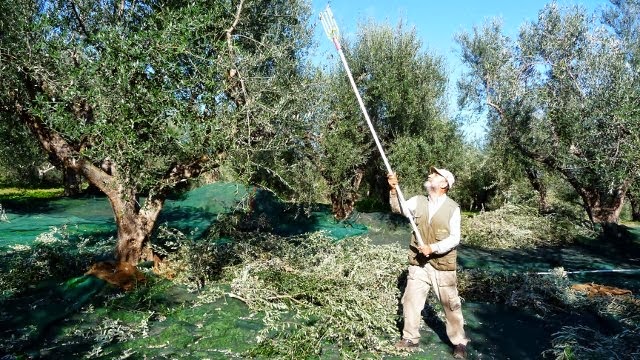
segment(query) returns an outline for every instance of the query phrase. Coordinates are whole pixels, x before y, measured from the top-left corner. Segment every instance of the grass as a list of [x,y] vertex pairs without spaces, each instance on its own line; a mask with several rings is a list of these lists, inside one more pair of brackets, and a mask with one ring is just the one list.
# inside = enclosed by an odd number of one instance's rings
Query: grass
[[12,188],[0,188],[0,201],[8,200],[29,199],[49,199],[58,198],[64,195],[64,188],[35,189],[29,189],[10,187]]

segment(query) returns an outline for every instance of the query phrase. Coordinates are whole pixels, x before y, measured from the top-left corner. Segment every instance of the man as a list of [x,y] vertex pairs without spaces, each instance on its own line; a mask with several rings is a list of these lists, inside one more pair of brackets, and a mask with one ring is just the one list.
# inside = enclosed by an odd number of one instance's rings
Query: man
[[466,346],[468,342],[463,327],[464,322],[461,310],[461,301],[458,295],[456,271],[457,253],[456,248],[460,241],[460,227],[461,217],[459,205],[448,197],[447,193],[455,181],[453,174],[447,170],[432,167],[424,186],[428,193],[428,197],[421,195],[415,196],[406,201],[405,208],[401,209],[396,192],[398,181],[394,173],[387,176],[390,187],[390,204],[393,212],[413,217],[425,245],[419,248],[414,233],[410,246],[407,284],[402,300],[404,321],[403,336],[395,347],[407,349],[417,347],[420,339],[419,330],[422,312],[430,289],[432,289],[444,308],[446,319],[446,330],[449,339],[454,346],[453,357],[462,359],[466,358]]

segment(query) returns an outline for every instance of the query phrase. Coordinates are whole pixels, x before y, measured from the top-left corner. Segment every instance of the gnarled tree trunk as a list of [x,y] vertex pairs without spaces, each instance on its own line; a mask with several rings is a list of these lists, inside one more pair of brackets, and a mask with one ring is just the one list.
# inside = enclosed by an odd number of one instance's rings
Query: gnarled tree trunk
[[622,209],[626,192],[628,187],[628,182],[624,182],[623,185],[611,192],[603,192],[596,189],[583,187],[576,189],[583,200],[583,205],[592,223],[602,226],[603,235],[607,238],[617,238],[621,236],[619,225],[619,219]]
[[539,213],[544,214],[549,211],[549,206],[547,202],[547,191],[546,186],[543,181],[542,177],[539,171],[532,167],[528,167],[524,170],[530,183],[534,189],[538,194],[538,203]]
[[[550,156],[543,156],[536,153],[527,148],[518,138],[511,134],[510,139],[515,146],[526,156],[547,166],[560,172],[583,200],[583,206],[592,224],[602,226],[603,231],[606,233],[610,232],[617,236],[619,235],[618,226],[620,214],[624,203],[624,199],[629,188],[630,184],[630,180],[624,180],[615,189],[601,189],[597,188],[597,184],[586,183],[580,176],[575,174],[572,170],[562,166],[556,159]],[[500,108],[497,108],[503,117],[505,115]]]
[[626,189],[619,189],[611,193],[601,193],[594,189],[581,188],[578,192],[583,200],[585,209],[590,219],[593,223],[600,224],[613,223],[617,224],[619,221],[619,217],[623,206]]
[[355,207],[355,203],[357,200],[357,193],[361,183],[364,173],[363,169],[358,169],[352,179],[350,188],[342,191],[336,191],[330,194],[332,205],[332,212],[338,220],[342,220],[348,217],[353,211]]
[[150,197],[144,203],[142,209],[139,205],[136,194],[130,190],[124,190],[107,194],[112,206],[117,226],[117,230],[118,238],[115,251],[115,255],[118,261],[129,263],[134,265],[143,260],[153,260],[153,255],[148,249],[151,234],[153,230],[158,216],[164,203],[164,199]]
[[[97,166],[81,156],[76,146],[72,146],[58,133],[52,130],[39,118],[34,116],[24,109],[20,104],[16,104],[16,111],[31,131],[38,139],[44,150],[52,156],[67,170],[83,176],[93,185],[106,194],[112,206],[117,226],[118,240],[115,250],[115,256],[118,261],[134,265],[147,258],[152,258],[150,254],[145,254],[145,248],[149,241],[157,219],[166,198],[165,188],[153,189],[141,207],[138,198],[138,193],[132,185],[127,185],[126,181],[118,177],[116,164],[108,160]],[[175,164],[167,174],[166,184],[176,184],[182,179],[186,179],[198,175],[201,169],[200,164],[207,158],[195,160],[192,164]]]
[[74,197],[79,195],[81,191],[82,178],[75,170],[68,168],[63,168],[63,177],[64,191],[64,195],[68,197]]
[[631,213],[632,221],[640,221],[640,198],[631,192],[627,193],[627,194],[631,207]]
[[117,178],[116,164],[110,162],[110,167],[108,171],[103,168],[97,167],[82,161],[81,171],[90,182],[106,194],[112,207],[117,227],[117,242],[114,254],[118,262],[125,262],[135,266],[141,261],[153,259],[153,255],[148,247],[158,216],[163,206],[166,196],[161,192],[151,191],[150,195],[141,205],[138,192],[132,187],[127,185]]

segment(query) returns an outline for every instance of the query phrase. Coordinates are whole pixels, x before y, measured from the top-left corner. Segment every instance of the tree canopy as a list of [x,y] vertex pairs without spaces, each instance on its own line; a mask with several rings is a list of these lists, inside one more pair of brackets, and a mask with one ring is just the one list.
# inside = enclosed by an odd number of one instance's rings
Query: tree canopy
[[463,60],[470,70],[460,84],[462,104],[489,108],[491,136],[504,138],[526,157],[562,175],[581,197],[590,219],[597,223],[617,223],[624,195],[634,174],[638,173],[637,150],[640,146],[636,124],[638,117],[638,70],[629,60],[627,42],[601,26],[580,7],[563,8],[552,2],[540,11],[538,20],[522,26],[518,38],[513,40],[502,34],[501,26],[496,20],[474,29],[473,34],[464,33],[457,37],[463,52]]
[[[3,17],[0,42],[0,69],[3,80],[0,90],[3,129],[25,125],[53,160],[63,167],[76,170],[107,195],[113,205],[119,232],[119,256],[131,261],[139,260],[142,244],[146,242],[167,194],[205,170],[222,169],[236,179],[268,183],[291,194],[313,195],[290,185],[302,172],[281,165],[276,159],[294,156],[300,157],[306,144],[302,141],[307,130],[303,117],[304,64],[300,60],[309,42],[308,5],[301,1],[264,1],[256,0],[224,1],[66,1],[24,1],[2,3]],[[145,202],[138,201],[141,194],[148,195]],[[131,253],[129,243],[137,243]]]
[[[389,25],[371,22],[360,25],[357,37],[353,42],[343,41],[345,55],[374,127],[395,171],[401,174],[402,182],[413,192],[419,191],[431,164],[448,164],[454,157],[462,139],[454,123],[447,119],[445,97],[447,79],[442,58],[425,52],[414,30],[408,28],[401,22],[395,28]],[[388,186],[386,182],[386,170],[343,70],[340,65],[331,72],[328,99],[328,114],[323,122],[321,148],[327,165],[323,169],[323,176],[329,184],[334,207],[343,217],[348,215],[360,191],[374,199],[386,202],[388,194]]]

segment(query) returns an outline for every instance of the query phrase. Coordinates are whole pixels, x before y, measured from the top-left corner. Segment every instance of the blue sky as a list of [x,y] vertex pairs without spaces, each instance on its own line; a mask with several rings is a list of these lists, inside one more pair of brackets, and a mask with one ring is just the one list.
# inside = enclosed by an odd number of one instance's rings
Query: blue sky
[[[503,29],[507,35],[515,37],[521,24],[536,20],[538,12],[551,1],[533,0],[451,0],[447,1],[419,0],[342,0],[328,1],[312,0],[313,16],[312,20],[316,21],[316,40],[319,46],[314,57],[321,63],[339,62],[334,48],[326,37],[317,16],[329,3],[342,36],[354,38],[358,24],[368,19],[373,19],[378,22],[385,22],[395,25],[401,19],[410,27],[415,27],[418,36],[421,40],[426,51],[442,56],[445,60],[450,76],[450,111],[452,116],[456,116],[454,83],[463,71],[459,57],[459,50],[454,40],[454,35],[462,31],[471,31],[474,26],[480,26],[488,19],[498,17],[502,19]],[[559,5],[581,5],[591,12],[610,5],[608,0],[556,0]],[[472,137],[482,136],[482,125],[476,124],[464,130]]]

